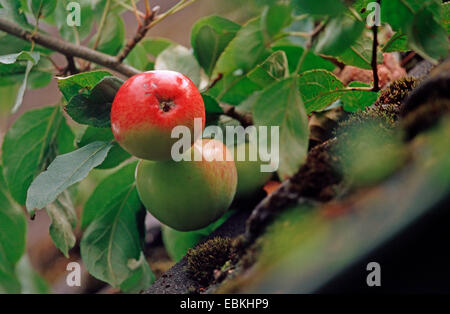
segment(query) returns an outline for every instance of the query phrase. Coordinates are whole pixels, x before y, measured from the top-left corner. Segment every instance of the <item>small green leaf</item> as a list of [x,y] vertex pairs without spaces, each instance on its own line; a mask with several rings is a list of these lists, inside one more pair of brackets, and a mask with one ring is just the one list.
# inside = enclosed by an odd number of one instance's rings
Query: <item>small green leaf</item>
[[383,47],[383,52],[402,52],[409,51],[408,44],[408,40],[407,36],[399,32],[396,32]]
[[[102,141],[109,142],[114,140],[114,137],[110,128],[97,128],[89,126],[85,131],[83,135],[77,145],[78,147],[82,147],[92,142],[97,141]],[[101,169],[110,169],[115,167],[119,165],[124,161],[132,157],[130,154],[124,150],[122,148],[117,142],[113,142],[112,147],[103,163],[96,168]]]
[[[350,90],[345,92],[341,95],[341,99],[343,103],[343,107],[345,111],[350,112],[355,112],[363,110],[367,107],[371,106],[379,97],[379,93],[368,90]],[[352,82],[347,86],[351,88],[365,87],[366,88],[371,85],[360,82]]]
[[[347,65],[352,65],[360,68],[367,69],[371,69],[372,50],[372,46],[373,40],[367,33],[362,36],[352,45],[336,58],[341,62]],[[380,64],[383,62],[383,57],[381,51],[377,51],[377,63]]]
[[57,142],[58,131],[65,121],[59,107],[49,107],[28,111],[18,119],[6,133],[2,147],[2,156],[5,178],[12,196],[21,205],[25,204],[27,190],[36,175],[46,167],[49,161],[53,159],[56,153],[54,147]]
[[289,78],[278,81],[265,89],[254,99],[253,110],[253,117],[256,126],[279,126],[279,165],[278,174],[283,180],[295,174],[305,159],[307,153],[309,132],[307,115],[302,100],[298,91],[297,83],[294,78]]
[[152,69],[154,67],[149,65],[150,61],[147,55],[147,51],[146,50],[142,45],[143,44],[138,44],[132,50],[124,61],[124,63],[134,67],[135,68],[141,71],[147,71]]
[[364,23],[358,20],[354,17],[347,14],[342,14],[331,19],[324,31],[320,34],[314,51],[318,54],[337,56],[344,52],[348,47],[355,43],[355,42],[361,35],[365,27]]
[[188,232],[184,232],[173,229],[165,225],[161,226],[162,237],[165,248],[172,259],[177,262],[182,259],[188,250],[189,249],[194,247],[198,242],[206,237],[210,234],[225,222],[230,216],[234,212],[230,210],[225,213],[220,219],[204,228],[197,230]]
[[207,75],[211,75],[217,60],[230,41],[234,38],[237,32],[241,27],[237,24],[220,16],[208,16],[197,21],[192,29],[191,36],[191,44],[194,50],[194,54],[200,64],[205,71]]
[[123,181],[132,183],[127,185],[115,183],[112,187],[112,180],[108,177],[101,184],[107,181],[110,188],[108,192],[97,189],[91,197],[100,200],[101,195],[107,195],[106,201],[102,197],[100,207],[96,207],[96,214],[89,216],[91,217],[89,225],[84,233],[81,243],[81,252],[82,258],[90,274],[99,279],[106,282],[115,287],[122,286],[125,290],[136,285],[139,281],[138,289],[144,289],[151,285],[153,277],[148,275],[149,269],[139,267],[142,255],[141,240],[138,227],[137,215],[142,208],[134,182],[134,170],[136,162],[119,170],[110,176],[124,176]]
[[186,48],[182,46],[171,46],[163,51],[156,59],[155,66],[155,70],[170,70],[179,72],[187,76],[198,87],[200,83],[200,67],[192,52]]
[[[278,41],[271,47],[275,51],[279,51],[281,50],[285,52],[288,62],[289,68],[289,72],[292,73],[295,71],[301,56],[303,53],[304,49],[303,47],[280,41]],[[301,73],[309,70],[318,69],[324,69],[329,71],[333,71],[336,67],[333,63],[318,56],[311,52],[309,52],[306,56],[305,60],[302,65],[299,72]]]
[[73,96],[65,107],[65,110],[70,117],[75,121],[81,124],[90,125],[96,127],[106,128],[110,126],[110,114],[113,101],[117,92],[124,82],[122,80],[112,76],[108,76],[102,78],[89,92]]
[[65,256],[66,258],[70,257],[68,251],[73,248],[76,242],[76,237],[73,230],[76,226],[77,219],[75,210],[68,194],[69,193],[64,193],[55,201],[47,205],[46,210],[51,220],[51,224],[49,229],[49,233],[56,246]]
[[248,79],[261,87],[265,87],[276,81],[280,79],[287,78],[289,74],[288,61],[285,52],[281,50],[279,50],[270,55],[265,61],[258,65],[251,71],[247,75]]
[[321,111],[340,98],[342,92],[345,87],[343,83],[331,72],[324,70],[312,70],[302,73],[298,78],[298,85],[302,99],[303,99],[305,107],[308,113],[315,111]]
[[442,16],[442,22],[447,32],[447,34],[450,34],[450,2],[447,2],[442,4],[443,13]]
[[23,51],[19,53],[18,53],[0,56],[0,63],[5,64],[12,64],[17,62],[18,61],[30,61],[35,65],[39,62],[40,56],[41,55],[37,52],[33,52]]
[[72,97],[81,93],[85,93],[89,91],[102,80],[105,76],[111,76],[110,72],[102,71],[94,71],[74,75],[63,78],[58,78],[58,86],[65,98],[68,102]]
[[344,11],[345,7],[341,0],[323,0],[319,1],[303,0],[294,0],[293,2],[294,6],[298,9],[299,12],[303,13],[319,15],[335,15],[340,13]]
[[97,141],[70,153],[58,156],[50,165],[47,170],[40,174],[33,182],[28,190],[27,196],[26,207],[30,212],[36,209],[42,209],[53,201],[65,190],[69,187],[85,178],[91,170],[103,162],[112,146],[110,143]]

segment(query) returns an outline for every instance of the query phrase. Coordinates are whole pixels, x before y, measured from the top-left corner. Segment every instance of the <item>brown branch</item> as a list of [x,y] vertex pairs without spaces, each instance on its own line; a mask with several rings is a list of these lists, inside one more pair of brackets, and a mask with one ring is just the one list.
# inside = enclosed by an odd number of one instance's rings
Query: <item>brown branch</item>
[[234,106],[226,105],[221,105],[224,110],[224,115],[225,115],[239,121],[244,128],[248,126],[253,125],[253,121],[251,115],[249,114],[243,114],[236,111]]
[[76,66],[73,56],[69,55],[65,55],[67,62],[67,66],[65,70],[68,73],[72,75],[76,74],[80,72]]
[[126,76],[129,77],[139,73],[140,71],[130,66],[121,63],[114,57],[94,50],[84,46],[79,46],[57,38],[43,34],[38,33],[34,34],[30,31],[22,29],[21,27],[10,21],[4,18],[0,18],[0,30],[12,35],[28,41],[33,42],[42,46],[56,51],[64,55],[68,55],[90,61],[110,69]]
[[[377,92],[380,90],[379,83],[378,68],[377,63],[377,59],[378,39],[378,27],[375,20],[375,22],[372,27],[373,37],[372,56],[371,65],[373,73],[373,89],[371,89],[375,92]],[[382,0],[377,0],[377,2],[380,6],[381,1]]]
[[137,31],[135,35],[132,39],[130,39],[128,43],[117,57],[118,62],[121,63],[129,54],[134,48],[145,36],[149,30],[150,29],[149,25],[153,22],[156,16],[157,10],[153,9],[153,10],[147,8],[146,13],[146,15],[142,23],[138,19],[138,27]]

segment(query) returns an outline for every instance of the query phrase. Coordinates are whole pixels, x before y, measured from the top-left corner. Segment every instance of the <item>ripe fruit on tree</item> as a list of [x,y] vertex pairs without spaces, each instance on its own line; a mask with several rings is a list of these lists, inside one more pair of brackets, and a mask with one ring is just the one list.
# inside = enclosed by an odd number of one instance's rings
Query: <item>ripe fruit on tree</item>
[[[137,189],[142,202],[153,216],[169,227],[181,231],[188,231],[195,230],[205,227],[218,219],[226,212],[234,197],[237,184],[237,171],[230,152],[222,142],[216,140],[198,139],[190,149],[182,155],[190,156],[191,161],[184,160],[177,162],[172,160],[159,162],[143,160],[138,164],[136,172]],[[195,150],[202,157],[200,161],[194,161]]]
[[[259,158],[259,154],[257,154],[257,160],[251,161],[249,157],[250,145],[248,142],[236,145],[234,149],[234,156],[235,164],[237,169],[238,177],[238,181],[236,193],[236,198],[247,198],[252,196],[256,192],[263,187],[266,182],[269,181],[272,176],[273,172],[261,172],[261,165],[266,164]],[[244,147],[245,151],[245,160],[240,161],[238,158],[239,147]]]
[[154,160],[169,160],[171,156],[171,146],[178,140],[171,137],[172,129],[177,126],[185,126],[190,129],[193,143],[200,134],[194,134],[194,118],[200,118],[202,122],[202,131],[205,124],[205,109],[202,97],[198,90],[189,78],[178,72],[158,70],[146,72],[133,76],[124,83],[117,93],[113,102],[111,112],[111,125],[113,133],[116,139],[123,148],[133,155],[143,159]]

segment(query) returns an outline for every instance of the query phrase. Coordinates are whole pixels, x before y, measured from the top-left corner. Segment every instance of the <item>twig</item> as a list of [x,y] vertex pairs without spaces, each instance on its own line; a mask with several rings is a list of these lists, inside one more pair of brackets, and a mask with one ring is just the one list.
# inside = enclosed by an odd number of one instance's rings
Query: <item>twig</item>
[[67,62],[67,66],[65,70],[72,75],[79,73],[79,71],[76,66],[73,56],[69,55],[65,55]]
[[154,10],[148,9],[147,10],[146,15],[143,22],[142,23],[138,22],[138,27],[137,31],[135,35],[127,44],[117,57],[117,60],[120,64],[124,60],[139,42],[143,39],[150,28],[151,27],[149,27],[151,23],[155,18],[157,10],[153,9]]
[[131,6],[124,2],[120,0],[114,0],[115,4],[116,3],[113,7],[113,8],[119,5],[126,9],[130,11],[135,11],[135,15],[136,14],[140,17],[144,18],[145,16],[146,15],[142,12],[136,9],[136,10]]
[[[374,92],[378,92],[380,90],[379,83],[378,68],[377,63],[377,59],[378,39],[378,27],[376,23],[372,26],[373,37],[372,56],[371,65],[373,73],[373,90]],[[376,0],[379,5],[381,4],[381,0]]]
[[104,11],[103,11],[99,26],[97,31],[97,35],[93,46],[93,49],[96,50],[100,42],[104,27],[105,27],[106,22],[109,11],[111,1],[109,0],[107,0],[105,6]]
[[68,55],[90,61],[115,71],[129,77],[139,73],[140,71],[130,66],[118,62],[116,58],[83,46],[73,44],[63,40],[54,37],[39,33],[33,34],[29,31],[24,29],[12,22],[4,18],[0,18],[0,30],[30,42],[34,41],[35,43],[47,48],[54,50],[64,55]]
[[294,73],[298,74],[304,61],[305,60],[307,55],[310,51],[316,38],[322,31],[325,27],[328,22],[329,21],[325,21],[321,23],[309,34],[309,38],[306,44],[306,46],[302,55],[297,65],[296,69]]
[[151,28],[156,25],[162,21],[167,17],[176,13],[183,9],[189,5],[195,2],[197,0],[182,0],[165,12],[163,14],[156,16],[155,20],[150,23],[149,28]]

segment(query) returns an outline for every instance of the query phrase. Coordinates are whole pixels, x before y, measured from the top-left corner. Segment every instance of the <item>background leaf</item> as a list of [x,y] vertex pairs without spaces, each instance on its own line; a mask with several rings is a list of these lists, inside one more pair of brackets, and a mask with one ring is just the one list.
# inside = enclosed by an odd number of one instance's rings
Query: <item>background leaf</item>
[[0,165],[0,292],[5,293],[20,293],[21,289],[21,286],[19,281],[15,274],[15,266],[25,252],[26,234],[26,221],[25,216],[21,208],[14,203],[10,196],[4,179],[2,173],[2,169]]
[[292,8],[289,4],[283,3],[279,3],[268,6],[266,6],[263,11],[261,17],[261,28],[267,39],[271,40],[285,28],[291,24],[292,20]]
[[[107,17],[105,23],[103,32],[98,43],[97,50],[104,53],[111,55],[117,55],[120,51],[124,45],[125,39],[125,26],[122,18],[115,14],[110,13]],[[92,48],[96,40],[97,36],[94,36],[89,43]]]
[[[360,68],[367,69],[371,69],[372,49],[372,38],[367,33],[362,36],[352,45],[348,48],[341,54],[336,58],[341,62],[347,65],[352,65]],[[381,51],[378,51],[377,58],[377,63],[380,64],[383,62],[383,57]]]
[[256,126],[279,126],[279,162],[278,174],[282,180],[292,176],[299,168],[304,161],[308,150],[308,139],[309,133],[307,115],[294,78],[288,78],[277,82],[264,89],[255,99],[253,107],[253,117]]
[[98,141],[89,144],[73,152],[56,157],[47,170],[41,173],[33,182],[28,190],[26,204],[28,211],[32,211],[36,209],[41,209],[51,203],[65,190],[70,186],[80,181],[88,175],[91,170],[103,162],[111,148],[111,144],[107,142],[102,142]]
[[[2,148],[2,158],[5,178],[12,196],[21,205],[25,204],[27,190],[36,175],[45,168],[48,164],[56,155],[58,151],[57,144],[58,131],[65,122],[65,120],[58,106],[32,110],[25,113],[10,127],[5,136]],[[70,132],[69,129],[64,132]]]
[[187,76],[198,87],[200,83],[200,67],[197,61],[191,51],[184,47],[179,45],[177,46],[171,46],[166,49],[160,54],[158,56],[155,63],[155,70],[170,70],[179,72]]
[[323,0],[319,1],[303,0],[293,0],[293,4],[297,8],[299,12],[304,13],[322,15],[334,15],[340,13],[344,11],[345,7],[341,1],[342,0]]

